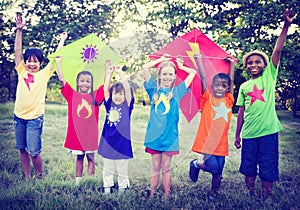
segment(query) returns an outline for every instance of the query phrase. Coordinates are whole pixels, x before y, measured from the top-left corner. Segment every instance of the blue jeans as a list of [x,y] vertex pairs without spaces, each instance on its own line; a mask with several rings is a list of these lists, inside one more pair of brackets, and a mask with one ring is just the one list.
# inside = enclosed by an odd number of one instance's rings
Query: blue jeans
[[221,176],[222,174],[225,163],[225,156],[219,156],[204,154],[203,161],[204,159],[204,171],[206,171],[210,173],[214,176]]
[[22,119],[14,115],[14,123],[16,142],[16,149],[20,149],[18,150],[24,149],[30,154],[28,155],[34,156],[38,155],[41,152],[42,148],[42,140],[41,138],[44,119],[43,115],[35,119],[27,120]]

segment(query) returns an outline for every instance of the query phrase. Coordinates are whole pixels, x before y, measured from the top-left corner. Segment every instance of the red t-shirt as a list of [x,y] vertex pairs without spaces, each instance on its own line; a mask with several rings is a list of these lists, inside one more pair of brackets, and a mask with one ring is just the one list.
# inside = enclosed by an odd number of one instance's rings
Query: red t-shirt
[[[64,146],[66,148],[71,150],[88,151],[93,151],[98,149],[98,142],[99,138],[98,133],[98,126],[99,106],[95,106],[92,101],[92,94],[81,94],[73,90],[67,82],[60,92],[68,102],[68,124],[66,140]],[[94,91],[94,98],[100,105],[104,99],[103,85],[98,90]]]

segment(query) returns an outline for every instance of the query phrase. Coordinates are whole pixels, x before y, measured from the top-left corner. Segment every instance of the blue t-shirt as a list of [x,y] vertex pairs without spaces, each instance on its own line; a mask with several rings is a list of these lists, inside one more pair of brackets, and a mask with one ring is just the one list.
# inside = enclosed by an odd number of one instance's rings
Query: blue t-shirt
[[157,84],[155,80],[151,77],[149,81],[144,83],[144,86],[149,96],[151,103],[150,115],[147,128],[144,145],[149,148],[154,150],[161,151],[178,151],[179,149],[178,127],[179,117],[179,107],[181,98],[188,93],[189,89],[186,88],[185,82],[180,83],[173,91],[173,96],[171,100],[167,100],[167,95],[173,90],[170,88],[160,88],[158,91],[158,99],[155,104],[154,96],[157,90]]
[[98,149],[98,153],[104,158],[111,159],[128,159],[133,158],[132,146],[131,143],[130,122],[131,114],[133,109],[134,99],[132,98],[129,107],[126,101],[120,105],[115,105],[112,101],[110,97],[107,101],[103,101],[106,109],[106,118],[104,124],[102,133]]

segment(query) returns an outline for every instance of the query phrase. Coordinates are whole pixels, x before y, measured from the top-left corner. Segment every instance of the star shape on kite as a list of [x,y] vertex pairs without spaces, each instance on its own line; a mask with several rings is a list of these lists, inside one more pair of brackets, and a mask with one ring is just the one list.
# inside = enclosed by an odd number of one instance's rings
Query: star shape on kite
[[263,96],[261,95],[264,93],[264,89],[259,90],[256,85],[255,83],[253,89],[253,90],[247,94],[247,95],[251,97],[250,107],[256,100],[259,100],[263,102],[265,102],[265,100]]
[[228,124],[228,115],[227,115],[230,111],[231,109],[226,107],[225,103],[223,102],[221,102],[219,106],[213,106],[211,107],[215,110],[213,111],[216,111],[216,115],[214,116],[213,120],[218,120],[216,119],[223,118]]

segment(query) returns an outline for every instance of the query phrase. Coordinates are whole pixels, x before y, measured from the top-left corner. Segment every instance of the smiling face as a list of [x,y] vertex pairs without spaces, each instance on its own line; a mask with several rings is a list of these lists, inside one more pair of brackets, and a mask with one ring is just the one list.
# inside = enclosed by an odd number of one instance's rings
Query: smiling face
[[254,79],[259,78],[257,77],[261,76],[262,72],[266,65],[264,60],[262,56],[254,54],[248,57],[246,63],[246,70],[251,74],[251,78]]
[[124,90],[121,90],[117,92],[115,88],[114,88],[112,92],[112,100],[116,105],[120,105],[124,103],[125,99],[125,95]]
[[214,97],[218,98],[222,98],[226,96],[224,95],[228,92],[229,88],[228,80],[226,79],[221,78],[218,78],[214,79],[214,80],[212,84],[212,88]]
[[92,86],[92,76],[88,74],[80,74],[77,80],[77,84],[76,82],[78,89],[79,93],[84,94],[88,94],[88,93]]
[[41,66],[41,64],[37,57],[33,56],[32,56],[28,58],[25,62],[26,67],[28,71],[34,73],[39,71]]
[[166,66],[164,67],[163,67],[159,70],[158,75],[159,83],[160,87],[164,88],[168,88],[173,87],[174,81],[175,83],[176,75],[175,70],[173,66]]

